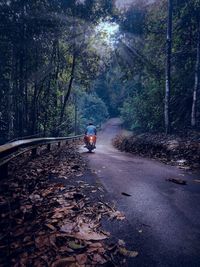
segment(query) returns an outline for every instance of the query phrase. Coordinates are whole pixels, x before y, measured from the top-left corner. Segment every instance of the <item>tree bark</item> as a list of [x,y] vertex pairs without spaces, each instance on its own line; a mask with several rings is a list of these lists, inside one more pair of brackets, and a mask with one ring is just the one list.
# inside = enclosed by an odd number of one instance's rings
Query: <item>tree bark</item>
[[33,135],[36,133],[36,129],[37,117],[37,113],[36,115],[37,111],[36,107],[37,103],[37,98],[38,88],[36,82],[34,85],[34,93],[32,103],[32,114],[31,119],[32,125],[30,134]]
[[[76,62],[76,54],[74,51],[73,55],[73,59],[71,71],[70,79],[67,92],[64,98],[63,107],[62,105],[60,116],[59,125],[61,125],[63,121],[64,114],[67,102],[71,93],[72,86],[74,78],[74,74]],[[58,130],[57,134],[59,134],[59,127]]]
[[200,82],[200,21],[198,21],[198,29],[197,50],[196,64],[195,69],[195,83],[193,93],[192,114],[191,112],[191,125],[194,129],[197,125],[197,121],[196,117],[197,109],[197,101],[199,88]]
[[25,97],[24,99],[25,93],[25,49],[25,35],[26,27],[24,18],[25,16],[25,0],[21,1],[21,16],[20,35],[20,42],[19,49],[20,47],[19,54],[19,108],[18,106],[19,110],[19,136],[23,136],[24,132],[25,110]]
[[165,125],[165,130],[166,134],[169,134],[171,131],[171,127],[170,108],[170,104],[171,86],[171,63],[172,45],[172,22],[173,4],[173,0],[168,0],[168,16],[167,35],[166,56],[166,76],[165,95],[165,105],[164,109]]

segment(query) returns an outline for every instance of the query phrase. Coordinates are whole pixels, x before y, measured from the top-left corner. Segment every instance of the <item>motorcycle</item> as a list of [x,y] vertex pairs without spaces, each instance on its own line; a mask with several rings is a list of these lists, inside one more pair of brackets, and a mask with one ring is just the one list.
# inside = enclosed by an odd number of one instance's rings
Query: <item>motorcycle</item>
[[85,140],[86,148],[90,151],[88,152],[92,152],[96,147],[96,136],[94,135],[86,135],[84,139]]

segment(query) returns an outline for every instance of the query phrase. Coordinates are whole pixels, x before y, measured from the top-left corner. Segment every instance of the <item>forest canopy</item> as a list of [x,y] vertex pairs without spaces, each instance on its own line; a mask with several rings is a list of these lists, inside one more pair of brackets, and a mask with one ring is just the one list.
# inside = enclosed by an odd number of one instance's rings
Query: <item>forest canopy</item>
[[47,0],[29,1],[1,0],[0,7],[0,126],[1,143],[17,138],[28,136],[54,136],[81,133],[87,122],[92,120],[95,124],[99,125],[109,117],[118,116],[122,117],[127,128],[136,131],[180,131],[184,129],[199,128],[200,122],[200,6],[200,0],[185,1],[157,0],[153,1],[87,0]]

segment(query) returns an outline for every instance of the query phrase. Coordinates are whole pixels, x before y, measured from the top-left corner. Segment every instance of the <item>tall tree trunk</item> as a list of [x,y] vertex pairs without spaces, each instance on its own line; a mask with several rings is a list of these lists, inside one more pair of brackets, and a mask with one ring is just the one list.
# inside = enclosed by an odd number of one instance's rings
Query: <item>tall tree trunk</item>
[[7,89],[8,87],[7,98],[7,118],[8,122],[7,135],[7,139],[10,140],[12,138],[13,128],[12,111],[12,93],[11,84],[12,83],[8,82],[8,86]]
[[31,119],[32,125],[30,134],[33,135],[36,133],[37,115],[37,101],[38,87],[36,83],[35,82],[34,89],[34,93],[32,103],[32,110]]
[[[28,134],[33,135],[36,133],[37,117],[37,104],[38,88],[39,86],[36,80],[37,79],[35,79],[33,87],[33,96],[31,106],[31,111],[30,122],[31,124],[30,133]],[[37,46],[37,44],[35,44],[35,63],[34,70],[37,74],[38,69],[39,59],[39,52]]]
[[[72,86],[74,78],[74,74],[76,62],[76,54],[74,51],[73,55],[73,59],[71,71],[70,79],[66,95],[65,96],[62,108],[61,109],[59,124],[59,126],[62,124],[65,110],[67,102],[71,93]],[[58,129],[57,136],[59,133],[59,127]]]
[[77,98],[77,94],[75,94],[75,101],[74,106],[75,104],[75,111],[74,109],[75,113],[75,121],[74,130],[76,136],[77,134],[77,127],[78,117],[78,113]]
[[21,24],[20,29],[19,52],[19,108],[18,106],[19,110],[19,135],[22,136],[23,136],[24,130],[24,124],[25,118],[24,120],[25,114],[24,116],[25,111],[24,107],[25,101],[24,102],[25,90],[25,26],[25,19],[24,21],[25,15],[25,1],[23,0],[21,2]]
[[197,50],[196,64],[195,69],[195,82],[193,94],[192,112],[191,115],[191,126],[195,128],[197,125],[196,115],[197,109],[197,95],[199,90],[200,80],[200,22],[198,19],[198,31]]
[[168,0],[168,17],[167,34],[167,38],[166,57],[166,76],[165,95],[165,106],[164,110],[165,120],[165,130],[166,134],[169,134],[171,132],[171,128],[170,109],[170,103],[171,85],[171,62],[172,44],[172,22],[173,4],[173,0]]
[[[26,131],[26,135],[28,131],[28,115],[29,111],[28,96],[28,63],[26,59],[25,62],[25,119]],[[27,52],[28,50],[26,46],[26,48],[25,55],[29,54]]]

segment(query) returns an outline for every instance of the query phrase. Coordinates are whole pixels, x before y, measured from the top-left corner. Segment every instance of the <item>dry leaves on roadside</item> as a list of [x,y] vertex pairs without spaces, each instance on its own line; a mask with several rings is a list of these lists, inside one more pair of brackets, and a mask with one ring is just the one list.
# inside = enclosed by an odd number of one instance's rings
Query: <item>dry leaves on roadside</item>
[[[38,158],[31,160],[25,165],[23,157],[17,161],[12,163],[15,174],[7,180],[1,181],[0,192],[0,205],[1,217],[0,226],[1,230],[0,237],[0,265],[5,267],[8,261],[11,266],[68,266],[72,267],[77,266],[95,266],[110,262],[117,256],[118,267],[121,261],[125,255],[120,252],[120,248],[117,244],[111,251],[105,241],[109,238],[110,234],[104,231],[101,226],[101,221],[103,217],[107,217],[113,220],[124,220],[125,216],[120,212],[106,202],[94,201],[90,198],[91,195],[103,193],[98,190],[99,186],[90,185],[80,180],[75,185],[70,183],[69,177],[72,175],[80,179],[85,168],[85,164],[72,146],[68,146],[48,154],[43,154]],[[56,177],[59,181],[49,179],[49,173],[51,177]],[[69,183],[64,182],[67,178]],[[63,177],[65,180],[58,179]]]
[[119,135],[113,140],[113,145],[120,150],[137,154],[141,155],[146,157],[155,158],[165,163],[169,163],[178,167],[185,170],[196,169],[200,169],[200,139],[199,134],[195,135],[192,134],[187,136],[170,135],[160,134],[145,133],[143,134],[135,134],[127,136]]
[[200,183],[200,179],[194,179],[193,181],[197,183]]
[[186,181],[181,179],[175,178],[170,178],[165,180],[171,182],[182,185],[186,185],[188,183]]
[[124,248],[119,248],[119,253],[126,257],[136,257],[140,254],[136,251],[130,251],[123,247]]

